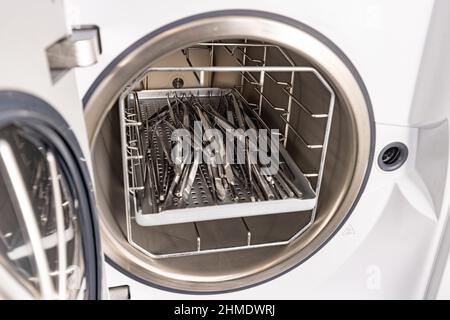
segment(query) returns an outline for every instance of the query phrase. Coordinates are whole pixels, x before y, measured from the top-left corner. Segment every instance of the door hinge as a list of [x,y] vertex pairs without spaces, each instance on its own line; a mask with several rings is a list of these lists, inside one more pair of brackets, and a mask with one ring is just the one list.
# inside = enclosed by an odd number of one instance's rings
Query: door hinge
[[120,286],[111,287],[108,289],[109,293],[109,299],[112,300],[131,300],[130,289],[128,285],[122,285]]
[[72,33],[68,36],[59,40],[47,48],[47,57],[53,80],[59,75],[72,68],[89,66],[96,63],[102,51],[99,27],[94,25],[80,25],[72,28]]

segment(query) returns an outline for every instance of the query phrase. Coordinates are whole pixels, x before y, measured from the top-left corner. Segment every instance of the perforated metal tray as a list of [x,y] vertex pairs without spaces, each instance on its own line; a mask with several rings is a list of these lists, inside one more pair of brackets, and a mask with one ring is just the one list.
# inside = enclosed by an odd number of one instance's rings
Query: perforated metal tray
[[[167,205],[159,212],[145,212],[141,206],[136,206],[136,197],[144,190],[139,190],[139,186],[134,186],[134,192],[130,192],[131,202],[134,202],[133,210],[135,221],[142,226],[152,226],[232,218],[312,210],[315,207],[317,198],[309,182],[285,149],[280,144],[280,155],[291,174],[291,181],[303,194],[301,198],[291,198],[275,200],[252,201],[252,191],[239,181],[234,188],[236,194],[239,198],[237,202],[227,196],[224,200],[218,201],[214,197],[212,182],[205,164],[200,164],[188,201],[186,202],[174,196],[172,201],[166,201]],[[175,93],[179,95],[185,93],[194,94],[201,99],[215,99],[228,90],[209,88],[199,89],[153,90],[138,91],[139,106],[144,109],[147,116],[155,113],[158,109],[166,105],[166,97]],[[165,188],[162,173],[164,169],[161,159],[164,155],[162,148],[158,142],[156,136],[150,132],[146,132],[142,137],[153,140],[152,147],[148,154],[143,156],[148,161],[156,161],[152,164],[159,172],[159,184]],[[160,134],[166,142],[170,141],[171,130],[165,125],[161,124],[158,129]],[[136,166],[131,166],[132,170],[127,175],[137,174],[132,169]],[[131,143],[124,136],[126,143]],[[129,181],[137,181],[129,177]]]

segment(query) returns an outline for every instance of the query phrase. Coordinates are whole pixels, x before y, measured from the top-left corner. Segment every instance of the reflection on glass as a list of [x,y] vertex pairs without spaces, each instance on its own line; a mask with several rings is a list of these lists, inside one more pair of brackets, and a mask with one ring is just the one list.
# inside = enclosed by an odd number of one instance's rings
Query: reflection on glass
[[[7,264],[6,268],[13,269],[18,282],[22,284],[35,298],[80,299],[85,298],[87,293],[82,239],[78,217],[80,209],[78,203],[77,191],[74,187],[70,176],[65,169],[63,160],[59,158],[57,152],[35,131],[17,126],[10,126],[0,130],[0,141],[12,151],[13,156],[8,159],[15,162],[19,172],[18,177],[12,178],[7,170],[12,170],[12,166],[8,167],[5,154],[1,154],[0,161],[0,263]],[[23,213],[20,205],[20,201],[30,201],[34,215],[33,223],[37,224],[40,237],[40,243],[45,253],[47,270],[38,268],[36,255],[30,242],[29,227],[25,222]],[[41,276],[50,277],[52,296],[43,296]],[[22,179],[27,194],[17,194],[17,188],[14,188],[15,179]],[[49,274],[42,275],[43,270]],[[65,257],[60,255],[65,253]]]

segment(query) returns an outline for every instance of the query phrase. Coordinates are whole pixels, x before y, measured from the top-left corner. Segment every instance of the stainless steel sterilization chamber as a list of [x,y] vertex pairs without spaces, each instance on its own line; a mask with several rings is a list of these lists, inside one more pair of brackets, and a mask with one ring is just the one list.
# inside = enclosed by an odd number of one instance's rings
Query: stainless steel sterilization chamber
[[[374,135],[369,100],[359,76],[339,50],[314,31],[302,25],[279,21],[270,17],[245,15],[205,16],[162,30],[140,40],[124,53],[107,69],[89,92],[86,101],[85,115],[92,153],[98,209],[105,253],[111,262],[143,281],[177,290],[206,292],[238,289],[269,279],[299,264],[320,248],[336,231],[350,213],[361,192],[370,168]],[[196,119],[205,127],[243,129],[256,128],[277,129],[280,148],[280,171],[272,176],[261,176],[261,168],[247,164],[210,166],[195,160],[189,164],[173,163],[168,153],[172,147],[171,134],[176,127],[191,130]]]

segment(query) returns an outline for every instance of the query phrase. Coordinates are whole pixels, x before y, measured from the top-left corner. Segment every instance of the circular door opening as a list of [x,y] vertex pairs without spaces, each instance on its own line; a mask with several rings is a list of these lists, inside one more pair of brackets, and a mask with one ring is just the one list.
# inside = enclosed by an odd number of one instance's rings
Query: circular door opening
[[[146,37],[125,51],[102,75],[90,90],[86,101],[85,112],[92,153],[102,234],[106,253],[112,263],[144,282],[172,289],[195,292],[216,292],[239,289],[267,280],[292,268],[307,259],[329,240],[350,213],[364,186],[371,162],[374,132],[369,101],[363,85],[354,69],[338,49],[321,35],[305,26],[278,16],[248,12],[226,12],[190,18]],[[168,191],[161,192],[166,182],[151,188],[151,175],[139,172],[151,172],[151,162],[140,161],[148,156],[169,162],[165,145],[171,143],[148,130],[156,122],[169,122],[168,128],[157,130],[170,131],[174,123],[182,123],[185,110],[195,110],[197,102],[210,118],[205,122],[220,128],[220,120],[248,129],[254,121],[259,128],[278,129],[283,150],[281,163],[291,169],[291,177],[277,181],[266,190],[262,180],[259,195],[256,187],[251,187],[248,199],[237,200],[236,210],[227,210],[218,192],[218,184],[211,188],[207,182],[214,174],[213,170],[198,170],[206,182],[199,198],[181,207],[188,213],[168,223],[174,213],[173,202],[167,203]],[[157,182],[164,181],[164,166],[158,163],[153,171]],[[216,200],[202,198],[209,188],[215,189]],[[233,107],[235,100],[245,119],[240,122]],[[282,187],[283,181],[289,184],[294,181],[303,196],[296,195],[295,186]],[[225,211],[224,215],[214,221],[198,212],[206,212],[217,217]],[[176,169],[174,164],[172,171],[167,170],[170,182]],[[273,197],[265,193],[274,187]],[[254,177],[252,167],[246,177]],[[154,196],[150,210],[148,199]],[[258,215],[249,214],[253,211],[260,210]],[[198,117],[190,112],[189,119]]]

